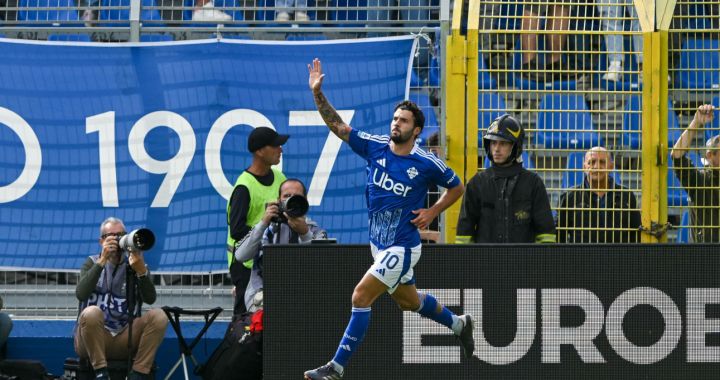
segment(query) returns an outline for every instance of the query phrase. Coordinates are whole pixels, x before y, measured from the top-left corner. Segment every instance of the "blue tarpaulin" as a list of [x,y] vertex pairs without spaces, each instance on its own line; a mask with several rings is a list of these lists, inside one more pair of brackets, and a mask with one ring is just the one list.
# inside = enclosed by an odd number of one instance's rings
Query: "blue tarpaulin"
[[149,44],[41,43],[0,39],[0,269],[77,270],[88,255],[97,253],[100,223],[110,215],[123,219],[128,230],[146,226],[156,234],[157,245],[144,256],[154,272],[204,273],[226,271],[226,204],[237,176],[252,163],[245,143],[253,127],[268,126],[290,135],[280,166],[287,176],[300,178],[309,187],[310,215],[342,243],[367,243],[367,214],[364,196],[365,163],[327,129],[316,110],[308,84],[308,65],[316,56],[323,61],[325,94],[348,124],[371,133],[388,133],[394,104],[407,97],[414,40],[410,37],[356,40],[296,42],[267,42],[232,40],[216,40]]

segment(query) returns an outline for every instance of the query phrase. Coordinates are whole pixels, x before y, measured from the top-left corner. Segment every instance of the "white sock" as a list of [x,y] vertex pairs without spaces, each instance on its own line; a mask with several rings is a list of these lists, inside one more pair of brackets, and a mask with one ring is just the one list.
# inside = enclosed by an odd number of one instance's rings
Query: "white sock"
[[333,361],[330,362],[330,363],[337,372],[341,375],[344,373],[344,367]]
[[455,335],[460,335],[461,332],[465,325],[465,322],[461,318],[456,315],[453,315],[453,323],[451,328]]

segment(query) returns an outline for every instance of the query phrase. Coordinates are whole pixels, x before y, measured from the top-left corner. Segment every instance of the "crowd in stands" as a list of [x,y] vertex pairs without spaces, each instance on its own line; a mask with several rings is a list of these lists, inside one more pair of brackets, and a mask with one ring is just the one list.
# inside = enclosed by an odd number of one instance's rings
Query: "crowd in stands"
[[[316,22],[344,25],[392,27],[399,25],[418,26],[438,26],[439,4],[431,4],[429,0],[419,0],[411,2],[407,0],[385,0],[353,1],[342,3],[333,1],[295,0],[142,0],[140,20],[154,25],[185,23],[189,25],[206,26],[220,23],[266,25],[296,23],[303,25],[310,25]],[[104,22],[129,20],[130,1],[124,0],[0,0],[0,20],[22,24],[72,24],[77,25],[84,22],[86,26],[104,26]]]

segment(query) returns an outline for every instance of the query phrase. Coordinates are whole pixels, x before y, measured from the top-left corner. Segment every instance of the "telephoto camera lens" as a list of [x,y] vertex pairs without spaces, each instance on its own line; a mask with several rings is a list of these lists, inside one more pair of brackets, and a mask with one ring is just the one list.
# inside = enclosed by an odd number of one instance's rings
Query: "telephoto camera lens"
[[284,208],[286,213],[291,217],[299,217],[303,216],[307,213],[309,208],[309,204],[306,198],[301,195],[293,195],[287,199],[284,203]]
[[146,228],[141,228],[132,231],[121,238],[119,242],[120,248],[127,251],[146,251],[151,249],[154,245],[155,241],[155,237],[152,231]]

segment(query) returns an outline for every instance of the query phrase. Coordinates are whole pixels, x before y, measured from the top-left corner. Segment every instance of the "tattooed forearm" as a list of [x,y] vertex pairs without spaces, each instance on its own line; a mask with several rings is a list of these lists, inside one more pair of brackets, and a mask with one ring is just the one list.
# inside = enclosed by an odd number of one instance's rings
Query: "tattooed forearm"
[[329,102],[322,92],[314,92],[314,99],[318,110],[326,124],[333,133],[342,139],[346,139],[349,132],[348,126],[342,119],[334,108]]

